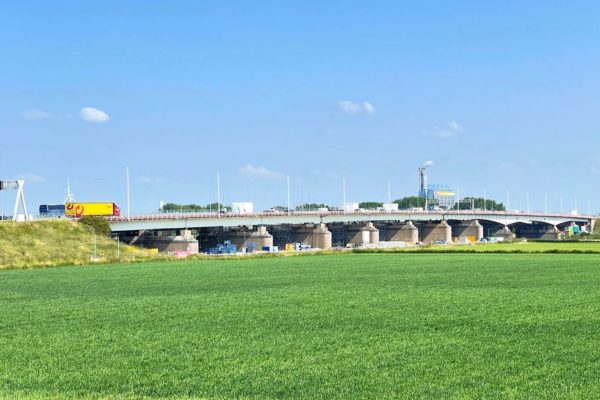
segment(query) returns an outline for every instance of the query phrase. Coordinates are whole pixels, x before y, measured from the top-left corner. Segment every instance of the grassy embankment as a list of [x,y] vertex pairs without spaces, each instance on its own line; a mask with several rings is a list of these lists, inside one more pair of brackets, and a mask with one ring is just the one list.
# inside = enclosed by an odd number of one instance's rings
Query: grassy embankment
[[[117,243],[109,238],[93,234],[81,224],[65,220],[50,220],[27,223],[19,223],[4,221],[0,224],[0,269],[46,267],[64,265],[81,265],[91,263],[94,252],[94,235],[96,239],[96,250],[97,262],[117,262]],[[121,244],[120,251],[121,262],[128,262],[152,258],[157,256],[140,249],[130,252],[127,247]]]
[[597,339],[600,328],[600,279],[599,256],[586,254],[504,254],[341,254],[329,256],[240,259],[236,261],[192,261],[6,271],[0,272],[0,398],[45,399],[109,398],[114,399],[245,398],[249,399],[450,398],[596,398],[600,390],[600,350]]

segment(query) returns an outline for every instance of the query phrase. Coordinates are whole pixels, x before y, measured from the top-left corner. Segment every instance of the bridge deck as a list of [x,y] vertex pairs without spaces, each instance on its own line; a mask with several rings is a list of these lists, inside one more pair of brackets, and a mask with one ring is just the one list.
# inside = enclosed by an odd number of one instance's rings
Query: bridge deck
[[390,212],[382,211],[359,211],[353,212],[331,211],[325,212],[307,211],[255,213],[249,214],[223,213],[167,213],[114,216],[108,218],[114,231],[159,230],[194,228],[274,225],[292,224],[290,225],[326,223],[387,222],[459,220],[485,220],[497,223],[501,225],[512,225],[518,223],[530,224],[534,222],[546,223],[554,226],[571,222],[589,224],[596,217],[581,215],[515,212],[483,211],[479,210],[447,211],[413,211],[403,210]]

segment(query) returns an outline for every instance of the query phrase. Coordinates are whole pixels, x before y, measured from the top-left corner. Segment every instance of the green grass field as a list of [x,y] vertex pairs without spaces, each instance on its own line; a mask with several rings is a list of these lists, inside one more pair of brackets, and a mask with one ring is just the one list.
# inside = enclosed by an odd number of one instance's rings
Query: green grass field
[[139,398],[309,398],[338,399],[361,398],[596,398],[600,392],[600,256],[591,254],[348,254],[324,256],[131,264],[0,271],[0,399]]
[[550,241],[546,242],[526,241],[519,241],[515,242],[481,243],[466,245],[458,245],[454,244],[444,245],[415,246],[393,249],[357,249],[354,251],[359,253],[378,252],[398,252],[421,253],[428,253],[432,252],[439,253],[518,253],[526,254],[542,253],[565,253],[563,254],[575,253],[600,254],[600,241]]

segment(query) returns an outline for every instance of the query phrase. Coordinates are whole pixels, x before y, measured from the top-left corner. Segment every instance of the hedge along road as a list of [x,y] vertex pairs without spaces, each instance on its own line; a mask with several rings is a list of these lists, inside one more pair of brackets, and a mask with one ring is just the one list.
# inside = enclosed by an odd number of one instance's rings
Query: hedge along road
[[325,256],[153,263],[6,271],[0,272],[0,397],[5,398],[241,398],[329,398],[466,397],[593,398],[600,390],[600,350],[596,340],[600,325],[600,272],[598,255],[454,254],[342,254]]

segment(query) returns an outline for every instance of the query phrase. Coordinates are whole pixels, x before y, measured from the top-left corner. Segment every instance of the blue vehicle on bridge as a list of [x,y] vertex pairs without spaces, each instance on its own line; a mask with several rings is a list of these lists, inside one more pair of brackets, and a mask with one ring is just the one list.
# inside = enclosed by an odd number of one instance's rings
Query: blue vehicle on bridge
[[39,206],[39,213],[41,216],[54,217],[64,217],[65,215],[65,205],[63,204],[51,205],[45,204]]

